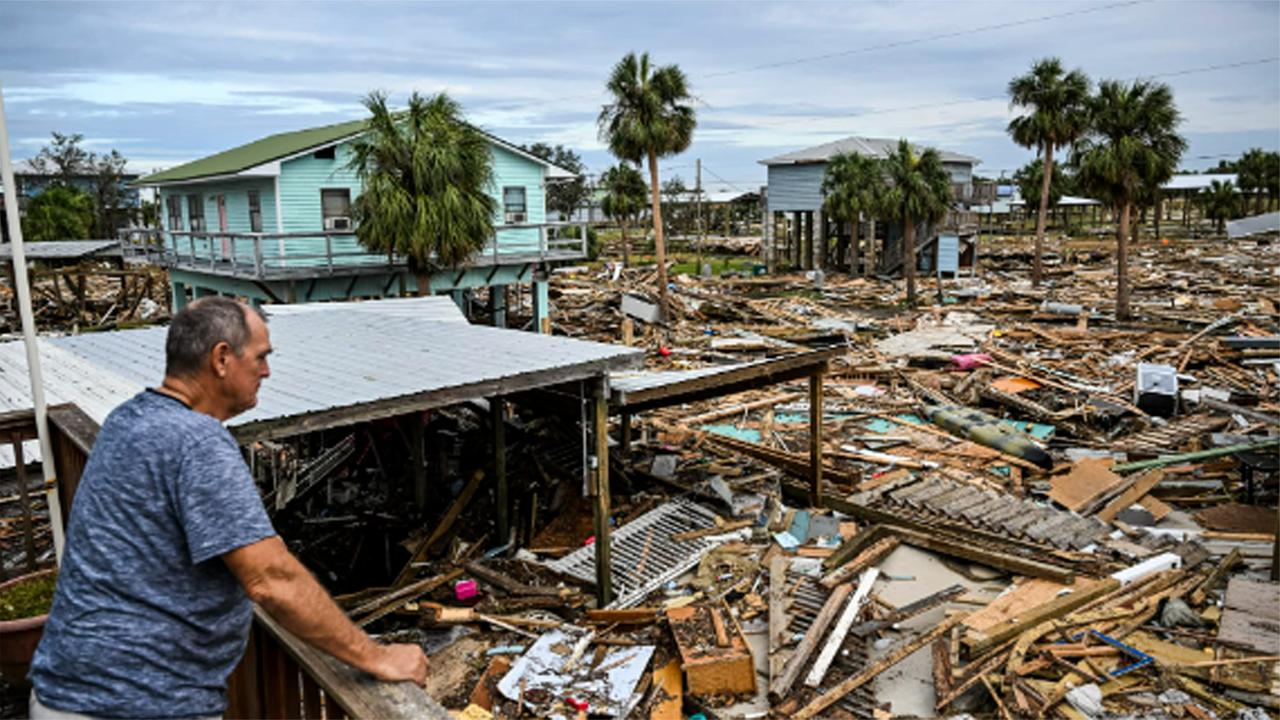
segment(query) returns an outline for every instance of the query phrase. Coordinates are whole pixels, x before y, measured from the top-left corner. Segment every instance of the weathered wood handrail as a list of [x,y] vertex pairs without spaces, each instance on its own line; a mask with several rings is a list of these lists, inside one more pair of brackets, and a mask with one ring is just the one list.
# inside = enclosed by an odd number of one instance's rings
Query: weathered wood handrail
[[[353,231],[326,231],[271,233],[250,233],[172,230],[167,233],[160,259],[172,267],[197,269],[238,277],[262,279],[274,273],[310,268],[331,275],[355,268],[386,267],[404,267],[405,257],[371,252],[356,244]],[[531,257],[540,260],[585,258],[588,253],[587,229],[591,223],[582,222],[505,224],[495,226],[495,235],[475,256],[498,265],[505,255],[527,261]],[[536,229],[538,237],[536,242],[500,242],[496,233]],[[575,227],[577,237],[560,237],[560,231]],[[315,250],[298,250],[299,241]],[[286,251],[285,241],[291,241],[294,246]]]
[[[409,683],[383,683],[305,644],[256,607],[246,653],[228,680],[228,718],[305,718],[309,719],[374,718],[424,718],[448,720],[450,715],[421,688]],[[50,438],[64,525],[70,517],[75,494],[99,430],[98,424],[73,403],[49,407]],[[21,439],[35,437],[34,413],[29,410],[0,414],[0,431]]]
[[245,657],[229,678],[227,718],[367,718],[418,718],[450,720],[451,716],[420,687],[408,682],[396,683],[381,682],[311,647],[283,628],[261,609],[255,607],[255,620]]

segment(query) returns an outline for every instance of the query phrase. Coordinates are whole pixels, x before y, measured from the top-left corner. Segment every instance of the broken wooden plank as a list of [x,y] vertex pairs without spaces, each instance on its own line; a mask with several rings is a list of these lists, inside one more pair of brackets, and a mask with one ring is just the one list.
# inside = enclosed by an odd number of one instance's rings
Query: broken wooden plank
[[890,536],[880,540],[860,553],[857,557],[821,578],[820,584],[825,588],[830,589],[860,573],[870,565],[877,562],[894,549],[902,542],[898,537]]
[[1016,622],[1005,625],[991,627],[986,632],[974,632],[970,650],[977,655],[1020,635],[1025,631],[1046,622],[1062,617],[1093,600],[1099,598],[1120,587],[1120,581],[1112,577],[1089,584],[1078,587],[1070,594],[1059,596],[1050,601],[1019,615]]
[[784,659],[780,652],[790,618],[786,610],[787,583],[786,570],[790,562],[786,556],[777,552],[771,558],[769,564],[769,631],[768,642],[770,683],[780,676],[784,665]]
[[463,490],[450,506],[445,514],[429,536],[419,544],[397,578],[394,585],[399,586],[403,585],[412,577],[415,570],[415,564],[424,561],[433,546],[447,535],[462,512],[470,502],[484,480],[485,475],[482,470],[477,470]]
[[357,625],[363,627],[389,614],[413,599],[422,595],[461,576],[464,570],[456,568],[443,574],[422,580],[378,597],[354,609],[348,613],[352,618],[369,613],[368,615],[357,621]]
[[1135,480],[1122,492],[1095,514],[1096,519],[1109,523],[1121,512],[1140,500],[1160,482],[1164,475],[1163,470],[1153,469]]
[[837,653],[842,646],[852,624],[870,593],[879,574],[878,568],[872,567],[863,571],[856,590],[851,597],[805,680],[805,685],[811,688],[819,687]]
[[1232,549],[1205,579],[1191,594],[1189,598],[1192,605],[1199,605],[1204,602],[1208,595],[1234,566],[1243,560],[1240,548],[1236,547]]
[[772,680],[769,692],[770,697],[774,703],[781,702],[789,693],[800,672],[825,634],[827,629],[852,591],[852,585],[848,583],[836,587],[828,597],[819,613],[805,634],[796,650],[788,660],[781,674]]
[[926,633],[903,643],[868,667],[816,698],[794,715],[794,720],[809,720],[861,686],[872,680],[910,655],[942,636],[963,619],[964,615],[955,615],[935,626]]
[[851,631],[856,637],[865,637],[902,621],[920,614],[951,600],[964,593],[964,587],[958,583],[930,595],[898,608],[882,618],[866,622],[854,627]]

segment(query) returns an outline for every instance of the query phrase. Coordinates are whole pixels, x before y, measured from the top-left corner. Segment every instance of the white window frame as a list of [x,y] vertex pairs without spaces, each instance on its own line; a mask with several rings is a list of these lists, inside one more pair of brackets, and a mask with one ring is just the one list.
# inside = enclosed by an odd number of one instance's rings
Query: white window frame
[[205,232],[207,228],[205,221],[203,198],[200,194],[188,194],[186,197],[187,201],[188,221],[191,232]]
[[258,233],[263,232],[263,223],[261,199],[261,193],[257,190],[247,190],[249,224],[250,232]]
[[[528,222],[528,195],[526,186],[503,186],[502,191],[503,218],[505,224],[519,224]],[[519,191],[520,197],[519,210],[514,210],[515,204],[508,201],[508,192]]]

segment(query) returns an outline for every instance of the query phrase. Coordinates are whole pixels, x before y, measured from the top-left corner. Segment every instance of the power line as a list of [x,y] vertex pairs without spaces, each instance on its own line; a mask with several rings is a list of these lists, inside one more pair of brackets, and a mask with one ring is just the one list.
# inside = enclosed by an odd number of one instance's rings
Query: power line
[[[1042,22],[1149,3],[1153,0],[1127,0],[1112,4],[984,26],[856,48],[813,56],[796,58],[737,69],[700,75],[698,79],[709,79],[813,62],[847,56],[926,43],[946,39],[1016,27]],[[567,101],[588,100],[600,100],[600,94],[591,96],[579,95],[544,102],[522,105],[521,109],[539,108],[553,104],[562,105]]]
[[[756,123],[746,127],[774,127],[787,125],[827,121],[914,110],[940,108],[1008,98],[1004,93],[997,95],[992,95],[966,99],[886,108],[877,108],[859,112],[821,117],[805,117],[784,119],[777,121]],[[1127,81],[1171,77],[1271,63],[1276,62],[1280,57],[1269,57],[1260,59],[1192,68],[1168,72],[1130,77]]]
[[913,45],[1031,24],[1051,20],[1099,12],[1147,3],[1151,0],[1130,0],[1130,1],[1019,20],[904,40],[862,47],[853,49],[762,64],[743,68],[704,75],[703,78],[714,78],[819,61],[858,54]]

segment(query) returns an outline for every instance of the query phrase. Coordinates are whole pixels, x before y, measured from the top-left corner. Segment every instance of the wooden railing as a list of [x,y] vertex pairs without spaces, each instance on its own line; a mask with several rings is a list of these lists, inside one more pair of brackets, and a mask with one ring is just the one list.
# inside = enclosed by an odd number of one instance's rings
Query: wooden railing
[[[305,644],[282,627],[256,606],[246,653],[228,680],[227,718],[289,718],[325,720],[348,718],[421,718],[449,720],[450,715],[421,688],[410,683],[383,683]],[[74,497],[100,426],[76,406],[69,404],[49,408],[50,435],[64,524],[70,516]],[[34,413],[29,410],[0,414],[0,432],[17,441],[35,437]]]
[[[352,231],[332,231],[280,233],[243,233],[196,231],[168,231],[158,260],[171,267],[260,280],[300,274],[342,274],[369,268],[404,267],[405,259],[401,256],[372,253],[359,245]],[[587,223],[533,223],[500,225],[494,228],[499,233],[524,230],[537,231],[537,242],[504,242],[495,237],[471,258],[468,264],[498,264],[504,261],[524,261],[573,260],[587,257]],[[564,230],[577,227],[577,237],[565,237]],[[142,253],[137,242],[127,246]]]

